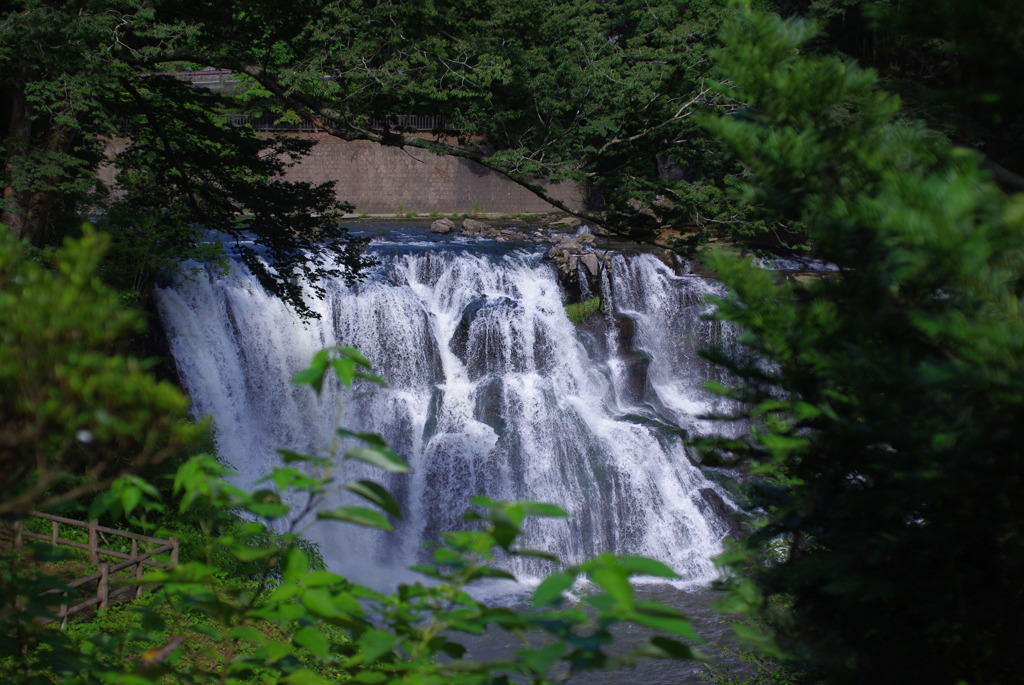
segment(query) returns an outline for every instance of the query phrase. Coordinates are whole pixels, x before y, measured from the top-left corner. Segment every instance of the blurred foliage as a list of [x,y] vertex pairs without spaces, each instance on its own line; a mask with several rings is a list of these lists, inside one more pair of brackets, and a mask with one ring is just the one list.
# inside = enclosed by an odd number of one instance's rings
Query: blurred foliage
[[903,97],[907,115],[926,121],[930,128],[943,132],[956,143],[976,148],[1019,174],[1024,165],[1024,102],[1019,85],[1020,64],[1024,58],[1024,15],[1017,0],[991,0],[983,3],[955,0],[778,0],[777,8],[781,13],[801,15],[820,22],[823,30],[812,42],[817,50],[840,52],[878,71],[882,85]]
[[101,283],[95,272],[108,239],[87,228],[80,240],[68,240],[47,266],[28,258],[27,247],[5,230],[0,231],[0,388],[0,466],[5,475],[0,486],[0,515],[18,514],[34,508],[49,507],[109,488],[114,479],[180,454],[201,437],[205,429],[188,421],[188,401],[175,386],[154,380],[143,361],[117,354],[118,339],[141,328],[138,314],[122,309],[115,293]]
[[704,120],[754,174],[746,192],[806,225],[815,255],[839,270],[818,280],[787,281],[723,251],[709,254],[708,263],[732,289],[720,302],[719,317],[741,326],[742,352],[710,354],[734,374],[735,385],[717,388],[741,401],[754,429],[745,439],[708,441],[707,457],[750,466],[763,477],[755,494],[767,515],[759,530],[720,559],[735,575],[729,609],[767,618],[774,631],[743,630],[776,655],[804,660],[822,671],[829,683],[1007,683],[1020,678],[1024,592],[1016,579],[1024,575],[1021,426],[1024,325],[1019,304],[1024,277],[1024,197],[1003,194],[979,167],[979,155],[956,147],[920,126],[898,122],[898,99],[876,88],[876,75],[840,58],[801,55],[815,28],[804,21],[749,11],[727,26],[717,58],[736,96],[751,105],[744,114]]

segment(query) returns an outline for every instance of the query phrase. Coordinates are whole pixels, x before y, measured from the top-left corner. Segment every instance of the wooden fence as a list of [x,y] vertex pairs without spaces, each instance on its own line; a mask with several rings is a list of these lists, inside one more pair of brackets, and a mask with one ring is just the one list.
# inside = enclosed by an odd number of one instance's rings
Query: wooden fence
[[[69,616],[94,606],[105,609],[117,595],[130,595],[137,599],[143,594],[144,588],[141,580],[145,567],[168,568],[178,565],[179,546],[177,538],[162,539],[100,526],[96,520],[86,522],[33,511],[30,516],[51,521],[51,531],[49,535],[26,530],[22,521],[16,522],[13,527],[15,549],[22,547],[26,538],[45,541],[55,546],[66,546],[86,550],[91,563],[97,564],[97,572],[76,579],[66,584],[68,589],[76,589],[96,582],[96,595],[73,605],[67,604],[68,592],[56,589],[47,590],[43,595],[64,595],[57,617],[65,625]],[[60,525],[87,529],[88,533],[88,544],[60,538]],[[101,537],[106,545],[107,535],[130,539],[130,553],[125,553],[100,546]],[[111,575],[130,568],[134,569],[130,580],[121,580],[111,583]],[[151,551],[139,553],[140,542],[152,546]],[[101,560],[101,556],[124,560],[113,564]],[[156,561],[156,557],[163,554],[169,554],[169,562]]]

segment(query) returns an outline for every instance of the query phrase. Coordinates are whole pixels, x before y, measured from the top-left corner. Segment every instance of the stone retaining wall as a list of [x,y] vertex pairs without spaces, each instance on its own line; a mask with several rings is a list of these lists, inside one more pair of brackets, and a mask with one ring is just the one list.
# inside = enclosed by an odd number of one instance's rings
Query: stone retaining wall
[[[285,175],[290,180],[314,182],[337,181],[338,198],[355,205],[355,213],[373,215],[456,213],[491,214],[544,213],[558,210],[511,181],[469,160],[447,156],[438,156],[424,150],[394,148],[363,141],[341,141],[324,134],[293,134],[317,141],[310,154]],[[583,208],[583,194],[579,185],[571,181],[548,185],[554,197],[574,208]],[[125,141],[114,141],[108,150],[115,154],[125,147]],[[104,181],[111,183],[114,171],[109,167],[103,170]]]

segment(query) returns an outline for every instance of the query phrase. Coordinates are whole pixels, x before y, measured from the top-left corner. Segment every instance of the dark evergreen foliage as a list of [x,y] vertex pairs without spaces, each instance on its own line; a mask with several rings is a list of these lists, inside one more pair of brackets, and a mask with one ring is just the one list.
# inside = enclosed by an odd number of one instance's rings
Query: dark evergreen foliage
[[1024,321],[1018,304],[1024,279],[1024,197],[1006,197],[979,168],[978,155],[954,147],[921,127],[896,123],[897,101],[875,88],[875,75],[840,59],[799,56],[799,48],[814,35],[808,24],[750,12],[727,29],[718,59],[740,97],[752,104],[750,115],[705,121],[760,179],[749,191],[800,219],[812,236],[815,255],[839,267],[838,273],[803,282],[784,281],[733,257],[715,253],[708,260],[734,292],[722,301],[720,317],[742,325],[745,356],[716,355],[741,381],[729,392],[745,402],[755,428],[747,439],[716,444],[718,457],[752,464],[764,479],[757,495],[767,514],[764,525],[722,560],[740,573],[733,604],[772,621],[784,652],[819,666],[829,683],[1010,683],[1019,679],[1024,593],[1017,579],[1024,576],[1024,501],[1017,496],[1024,482],[1020,427],[1024,409]]
[[[207,235],[216,230],[234,239],[234,248],[269,291],[282,297],[303,316],[313,315],[303,299],[303,280],[317,294],[321,278],[343,274],[353,279],[367,263],[360,246],[339,224],[341,213],[352,207],[335,199],[334,183],[315,185],[283,181],[282,172],[312,147],[308,142],[260,137],[251,130],[227,126],[217,115],[234,107],[231,93],[217,95],[161,73],[184,66],[173,60],[172,47],[184,41],[214,39],[199,30],[198,17],[181,14],[174,3],[58,3],[23,0],[5,8],[0,29],[0,89],[7,104],[0,115],[5,153],[1,223],[36,246],[59,245],[63,234],[77,232],[82,213],[104,215],[103,228],[114,235],[115,246],[103,271],[114,285],[132,294],[148,293],[158,271],[189,259],[214,260],[225,258],[221,243]],[[104,153],[119,136],[130,136],[130,146],[115,160],[105,160]],[[113,189],[99,182],[98,169],[109,162],[119,170]],[[228,22],[238,40],[255,40],[243,22]],[[233,47],[226,39],[216,49],[226,51]]]

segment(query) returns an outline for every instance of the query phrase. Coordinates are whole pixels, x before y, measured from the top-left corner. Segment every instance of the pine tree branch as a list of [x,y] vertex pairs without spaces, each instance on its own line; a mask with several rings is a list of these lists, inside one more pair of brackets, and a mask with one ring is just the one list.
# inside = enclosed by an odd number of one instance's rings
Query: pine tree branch
[[261,67],[216,55],[209,55],[187,50],[173,50],[162,54],[156,62],[190,61],[242,73],[252,78],[281,102],[312,123],[318,129],[338,139],[346,141],[366,141],[388,146],[401,148],[410,147],[424,150],[437,155],[458,157],[476,163],[506,178],[556,208],[589,223],[607,228],[604,219],[588,211],[575,209],[552,195],[544,186],[525,175],[508,169],[491,161],[484,152],[435,139],[428,139],[393,131],[377,131],[354,124],[348,116],[335,110],[312,96],[286,89],[274,74]]

